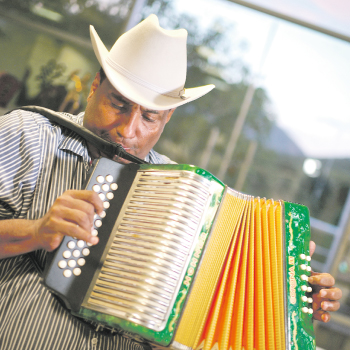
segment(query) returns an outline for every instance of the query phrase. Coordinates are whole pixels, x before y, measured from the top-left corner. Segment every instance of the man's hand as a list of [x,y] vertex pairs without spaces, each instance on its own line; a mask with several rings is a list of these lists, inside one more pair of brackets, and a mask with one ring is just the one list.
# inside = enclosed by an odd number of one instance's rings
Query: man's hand
[[80,239],[92,244],[98,244],[98,238],[91,235],[91,230],[93,226],[93,222],[95,213],[101,213],[103,209],[102,201],[96,193],[92,191],[82,190],[68,190],[58,197],[48,212],[40,219],[36,221],[35,228],[35,239],[40,247],[48,251],[51,251],[57,248],[65,235]]
[[[335,279],[328,273],[319,273],[313,272],[309,278],[309,282],[313,289],[313,308],[314,312],[313,315],[314,319],[325,322],[327,322],[330,320],[330,316],[329,312],[338,310],[340,306],[339,300],[342,296],[342,292],[339,288],[333,287],[335,283]],[[312,256],[315,250],[316,246],[314,242],[310,240],[310,256]]]
[[95,213],[101,214],[103,210],[103,203],[96,192],[84,190],[68,190],[58,197],[48,212],[41,218],[37,220],[16,219],[0,220],[0,259],[23,254],[40,249],[51,251],[57,248],[65,235],[78,238],[94,245],[99,241],[97,237],[92,236],[91,232]]

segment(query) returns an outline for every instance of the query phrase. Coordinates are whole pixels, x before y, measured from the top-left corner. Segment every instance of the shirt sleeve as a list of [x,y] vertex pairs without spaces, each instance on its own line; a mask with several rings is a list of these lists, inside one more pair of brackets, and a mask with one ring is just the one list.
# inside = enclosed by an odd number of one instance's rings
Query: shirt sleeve
[[0,219],[25,218],[28,210],[31,204],[39,171],[40,159],[40,138],[38,125],[34,120],[33,113],[17,110],[0,117]]

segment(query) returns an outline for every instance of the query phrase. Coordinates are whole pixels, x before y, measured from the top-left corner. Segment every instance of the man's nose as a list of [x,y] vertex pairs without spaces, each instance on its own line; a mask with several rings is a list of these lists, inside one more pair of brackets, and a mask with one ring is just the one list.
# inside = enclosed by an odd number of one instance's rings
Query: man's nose
[[131,112],[126,115],[124,115],[121,122],[118,126],[117,131],[120,136],[126,139],[134,138],[135,137],[137,128],[140,121],[140,114],[141,112],[135,108],[130,111]]

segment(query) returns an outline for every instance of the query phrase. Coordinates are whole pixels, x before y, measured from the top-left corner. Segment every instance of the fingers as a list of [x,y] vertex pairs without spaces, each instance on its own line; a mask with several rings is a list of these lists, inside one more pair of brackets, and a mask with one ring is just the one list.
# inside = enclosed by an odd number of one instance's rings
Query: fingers
[[331,318],[329,313],[321,310],[316,310],[318,311],[314,311],[313,316],[313,318],[319,321],[324,322],[329,322],[330,318]]
[[320,290],[318,294],[320,297],[325,299],[332,300],[340,300],[342,296],[342,290],[336,287],[332,287],[334,288],[322,289]]
[[337,311],[340,306],[339,300],[342,296],[342,292],[339,288],[333,287],[335,283],[334,277],[328,273],[315,273],[314,271],[308,280],[313,289],[313,308],[314,312],[313,315],[314,319],[324,322],[328,322],[331,318],[329,312]]
[[328,322],[331,317],[329,312],[337,311],[340,307],[340,302],[336,300],[341,298],[341,290],[338,288],[331,288],[329,289],[322,289],[319,293],[313,294],[313,308],[314,312],[313,315],[314,319],[324,322]]
[[64,194],[56,199],[55,204],[63,205],[68,208],[82,210],[82,211],[89,210],[93,212],[100,213],[103,211],[103,204],[97,193],[92,191],[84,190],[71,190],[64,192]]
[[342,294],[340,289],[338,288],[331,288],[327,289],[323,289],[317,293],[313,293],[313,306],[314,310],[318,310],[321,309],[325,311],[336,311],[339,309],[340,305],[339,301],[337,301],[341,298]]
[[316,246],[315,242],[311,241],[310,240],[309,247],[310,256],[311,258],[314,253],[316,248]]
[[318,286],[321,287],[331,287],[335,284],[335,280],[333,276],[328,273],[318,273],[312,272],[312,276],[309,277],[308,281],[313,287],[313,288]]
[[42,248],[50,251],[57,248],[65,235],[80,239],[92,244],[97,244],[98,238],[91,235],[91,231],[93,224],[95,212],[101,214],[103,210],[103,205],[101,200],[95,192],[82,190],[69,190],[58,197],[46,215],[38,221],[37,233],[37,238]]

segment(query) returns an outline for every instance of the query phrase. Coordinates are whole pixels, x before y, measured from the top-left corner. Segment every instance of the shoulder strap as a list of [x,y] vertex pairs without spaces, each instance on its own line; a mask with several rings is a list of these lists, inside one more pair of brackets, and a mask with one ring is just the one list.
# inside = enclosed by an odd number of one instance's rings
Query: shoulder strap
[[92,144],[109,157],[112,158],[116,155],[116,156],[135,163],[140,164],[144,164],[148,162],[126,152],[124,148],[120,144],[107,141],[93,133],[91,131],[84,127],[75,123],[69,119],[62,116],[61,114],[47,108],[35,106],[26,106],[15,109],[19,109],[33,112],[38,113],[46,117],[51,121],[56,123],[64,127],[73,131],[84,139]]

